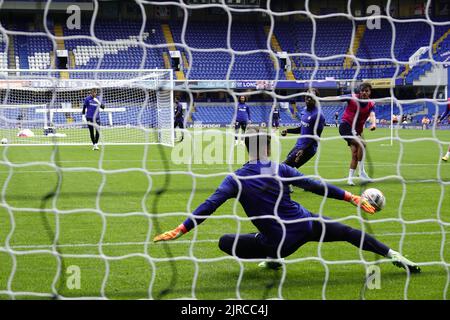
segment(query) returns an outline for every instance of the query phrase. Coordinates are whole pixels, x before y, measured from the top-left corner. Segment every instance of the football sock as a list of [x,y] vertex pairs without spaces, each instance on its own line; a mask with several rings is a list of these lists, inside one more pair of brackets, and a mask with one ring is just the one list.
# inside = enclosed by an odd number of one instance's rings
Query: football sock
[[390,248],[386,256],[390,258],[391,258],[393,254],[397,253],[397,252],[391,249]]
[[360,174],[366,174],[365,172],[364,163],[363,161],[358,161],[358,165]]
[[349,178],[352,178],[354,176],[354,172],[355,170],[354,169],[350,169],[349,172]]

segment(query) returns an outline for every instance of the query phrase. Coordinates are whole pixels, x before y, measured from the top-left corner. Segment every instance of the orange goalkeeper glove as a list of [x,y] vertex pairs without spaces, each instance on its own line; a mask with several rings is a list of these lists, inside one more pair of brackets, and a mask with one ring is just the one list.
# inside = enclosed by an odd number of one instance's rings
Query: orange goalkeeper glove
[[153,240],[154,242],[165,241],[174,240],[180,237],[184,234],[188,232],[187,231],[186,227],[182,224],[181,223],[178,227],[172,230],[165,232],[162,234],[156,236]]
[[354,195],[349,192],[345,192],[344,200],[349,202],[353,204],[354,206],[361,207],[362,210],[370,214],[374,214],[376,211],[375,207],[374,207],[364,198],[360,196]]

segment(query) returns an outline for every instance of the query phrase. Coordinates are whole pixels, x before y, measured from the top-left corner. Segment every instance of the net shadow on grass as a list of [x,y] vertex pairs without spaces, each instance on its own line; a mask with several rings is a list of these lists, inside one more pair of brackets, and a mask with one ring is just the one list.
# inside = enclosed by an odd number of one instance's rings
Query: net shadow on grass
[[[52,230],[51,226],[50,221],[47,214],[45,209],[58,194],[58,190],[59,190],[62,184],[63,176],[59,170],[57,182],[53,191],[51,191],[44,196],[41,200],[40,213],[41,220],[44,227],[50,240],[54,244],[54,249],[57,253],[57,257],[60,267],[54,279],[52,286],[55,285],[52,299],[59,299],[59,292],[61,292],[63,287],[65,283],[65,272],[60,270],[66,270],[63,256],[59,248],[59,243],[56,237],[56,232]],[[53,149],[54,159],[55,164],[58,164],[59,160],[59,150],[56,142]],[[54,214],[55,222],[55,228],[58,228],[58,222],[57,220],[58,216]]]

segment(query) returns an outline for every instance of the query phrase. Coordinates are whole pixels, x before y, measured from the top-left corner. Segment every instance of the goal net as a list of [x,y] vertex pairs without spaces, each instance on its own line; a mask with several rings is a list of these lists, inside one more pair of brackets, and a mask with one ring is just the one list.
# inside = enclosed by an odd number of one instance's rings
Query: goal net
[[[4,52],[0,57],[0,138],[7,138],[0,150],[0,299],[46,298],[67,299],[307,299],[450,299],[450,169],[442,159],[450,143],[449,123],[436,121],[448,102],[448,79],[432,76],[435,67],[441,76],[447,62],[437,60],[440,47],[449,48],[450,22],[431,19],[428,12],[431,2],[419,16],[397,19],[388,8],[395,1],[376,1],[387,5],[378,11],[361,11],[365,1],[248,1],[244,0],[124,1],[124,16],[113,21],[100,19],[99,14],[114,14],[103,6],[111,1],[94,1],[92,16],[77,30],[50,23],[50,6],[57,2],[48,0],[40,33],[34,27],[17,32],[17,25],[0,24]],[[299,126],[309,88],[318,88],[317,106],[327,119],[322,135],[307,135],[318,143],[316,154],[298,169],[307,178],[333,184],[358,196],[369,187],[381,190],[386,197],[386,208],[370,216],[351,204],[296,189],[293,193],[280,193],[283,179],[270,171],[246,176],[241,180],[277,180],[275,188],[261,187],[257,193],[277,194],[276,208],[266,217],[248,217],[238,199],[228,200],[201,224],[177,240],[153,243],[154,236],[177,227],[220,186],[227,175],[238,181],[235,172],[249,160],[244,143],[235,138],[241,94],[247,96],[252,124],[272,133],[274,161],[283,162],[296,144],[298,134],[280,135],[283,128]],[[316,213],[322,226],[328,223],[326,216],[363,232],[360,245],[322,240],[307,243],[285,258],[279,271],[262,270],[257,266],[267,258],[245,259],[237,257],[235,241],[229,255],[219,248],[219,239],[225,234],[249,234],[258,232],[253,222],[263,218],[278,220],[280,199],[293,199],[307,210]],[[356,176],[354,186],[346,184],[352,153],[337,129],[349,96],[364,80],[373,83],[377,130],[364,129],[365,145],[362,161],[372,182],[366,185]],[[16,49],[25,47],[24,37],[29,38],[31,63],[40,57],[31,50],[37,39],[55,44],[61,40],[87,55],[75,58],[77,70],[7,70],[10,50],[5,39],[17,42]],[[83,102],[93,88],[98,90],[98,98],[105,107],[99,110],[100,143],[108,146],[97,152],[83,146],[91,144],[89,131],[82,118]],[[392,265],[392,259],[363,250],[364,235],[370,235],[417,263],[424,272],[418,276]],[[179,123],[185,125],[180,143],[174,143],[174,96],[180,95],[187,109]],[[426,54],[415,55],[413,68],[408,59],[416,40],[430,49]],[[407,114],[417,119],[431,115],[431,121],[424,125],[401,117]],[[139,69],[153,63],[178,70]],[[278,132],[271,126],[276,107],[280,120]],[[242,185],[237,183],[236,199],[242,196]],[[381,29],[368,30],[379,19]],[[95,70],[86,70],[85,57]],[[415,95],[418,87],[427,91],[422,95]],[[410,6],[397,12],[415,12]],[[127,70],[104,70],[116,66]],[[283,227],[296,221],[281,221]]]
[[[67,145],[76,145],[91,144],[87,127],[90,124],[100,131],[100,144],[150,144],[159,143],[170,146],[174,144],[173,123],[173,105],[172,70],[68,70],[63,72],[57,71],[9,70],[0,80],[0,94],[2,101],[0,105],[0,136],[8,141],[9,145],[46,145],[50,144]],[[89,123],[81,117],[85,100],[94,88],[97,92],[98,99],[105,108],[98,108],[99,123],[93,120]]]

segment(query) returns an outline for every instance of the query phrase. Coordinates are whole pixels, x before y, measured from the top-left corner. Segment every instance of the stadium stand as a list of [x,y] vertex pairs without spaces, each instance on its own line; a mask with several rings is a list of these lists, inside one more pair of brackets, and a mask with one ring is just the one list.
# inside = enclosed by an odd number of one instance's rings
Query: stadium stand
[[[434,42],[432,48],[432,59],[436,61],[446,61],[450,54],[450,28],[447,26],[436,26],[435,31]],[[412,68],[410,72],[406,76],[406,84],[413,84],[414,81],[419,80],[421,76],[425,75],[427,72],[432,70],[433,63],[429,62],[422,62]],[[430,54],[431,53],[427,52],[421,55],[420,59],[430,59]]]
[[[175,43],[185,44],[190,50],[181,45],[175,48],[181,51],[185,60],[183,73],[190,80],[215,80],[226,79],[233,56],[225,50],[230,47],[234,53],[234,61],[228,79],[237,80],[276,79],[276,72],[271,55],[265,52],[252,52],[258,50],[267,50],[267,25],[233,21],[230,38],[227,40],[228,24],[224,22],[188,22],[183,39],[181,21],[170,21],[168,28]],[[75,30],[62,26],[64,36],[72,36],[64,41],[65,48],[71,53],[71,67],[75,69],[127,69],[144,68],[149,69],[170,67],[164,58],[169,56],[169,49],[161,22],[148,21],[142,33],[140,22],[129,22],[120,25],[110,21],[98,19],[94,27],[94,33],[98,41],[92,41],[90,25],[86,24]],[[293,23],[275,22],[274,35],[281,49],[289,54],[301,54],[291,58],[293,73],[297,80],[329,78],[352,79],[355,75],[357,65],[354,60],[349,62],[343,57],[335,57],[349,52],[353,26],[350,20],[325,19],[316,21],[316,37],[313,43],[313,26],[311,20],[306,19]],[[381,29],[370,30],[363,25],[357,27],[360,36],[353,47],[359,59],[380,59],[375,62],[361,62],[357,79],[378,78],[389,78],[404,73],[408,85],[432,69],[432,63],[421,63],[408,71],[403,65],[397,69],[392,57],[406,65],[411,55],[421,47],[430,46],[430,40],[433,30],[428,23],[395,22],[395,45],[391,49],[393,28],[389,21],[383,20]],[[54,49],[52,41],[47,37],[40,35],[29,36],[15,35],[12,39],[16,67],[42,70],[52,68],[51,53]],[[235,108],[224,102],[212,102],[199,103],[191,120],[206,123],[230,123]],[[450,30],[446,25],[434,27],[433,58],[438,61],[443,61],[450,50]],[[426,114],[430,117],[434,116],[435,108],[417,104],[403,106],[403,112],[411,115],[415,121]],[[270,106],[256,105],[252,106],[254,121],[267,123],[270,113]],[[344,105],[327,105],[323,110],[327,123],[334,123],[335,111],[342,115]],[[0,68],[8,69],[8,52],[4,35],[0,33]],[[376,116],[380,119],[390,119],[390,105],[378,105]],[[286,108],[281,111],[281,123],[292,123],[297,121]],[[7,27],[12,30],[28,30],[31,25],[17,23]],[[286,80],[285,72],[279,71],[278,80]],[[402,110],[396,105],[393,114],[400,114]],[[317,55],[318,60],[310,59],[309,54]],[[84,75],[71,73],[71,77]],[[299,107],[296,117],[302,113]],[[420,57],[427,58],[428,52]],[[144,44],[138,42],[141,36]]]
[[[71,30],[64,26],[63,35],[79,37],[65,40],[65,48],[73,54],[72,67],[78,69],[99,69],[168,68],[163,58],[169,54],[161,24],[155,21],[147,22],[142,37],[144,44],[139,44],[141,24],[137,22],[131,22],[119,25],[107,20],[98,20],[94,27],[95,36],[100,40],[95,42],[90,37],[90,25],[82,25],[80,29]],[[339,79],[352,79],[357,71],[357,62],[351,61],[347,67],[344,57],[332,57],[349,53],[353,26],[350,20],[325,19],[317,21],[315,40],[313,44],[313,26],[309,19],[294,23],[276,22],[274,30],[274,34],[282,50],[290,54],[300,54],[291,58],[294,76],[297,80],[334,78]],[[406,73],[404,65],[399,65],[398,71],[391,58],[406,64],[411,55],[423,46],[430,46],[431,28],[428,23],[395,22],[395,41],[392,58],[391,49],[393,28],[389,21],[383,20],[381,29],[370,29],[361,24],[361,37],[354,46],[357,59],[381,59],[374,62],[361,61],[358,79],[398,77],[403,73],[406,77],[406,83],[411,83],[431,69],[431,63],[422,63]],[[189,22],[182,40],[182,22],[175,21],[168,24],[175,43],[185,43],[191,50],[179,45],[176,49],[181,51],[186,60],[184,74],[192,80],[206,79],[210,80],[226,78],[233,55],[226,51],[228,24],[223,22],[209,23]],[[236,80],[276,79],[276,72],[272,56],[265,52],[251,52],[255,50],[267,50],[267,35],[262,24],[232,22],[230,38],[230,47],[234,52],[234,60],[229,79]],[[54,45],[47,37],[18,35],[13,38],[15,55],[19,68],[48,69],[51,65],[51,54]],[[432,57],[438,61],[443,59],[442,54],[450,50],[449,26],[435,26],[433,44],[441,38]],[[7,50],[2,43],[0,62],[7,66]],[[286,80],[285,72],[279,71],[278,80]],[[311,54],[316,54],[318,60],[307,57]],[[413,33],[415,41],[410,41]],[[13,30],[20,28],[12,25]],[[421,57],[426,59],[427,53]]]
[[[226,23],[197,23],[193,22],[188,24],[187,30],[184,41],[191,48],[192,60],[189,64],[191,70],[184,70],[187,75],[189,71],[189,79],[225,79],[231,62],[232,57],[228,52],[224,52],[224,48],[228,48],[227,41],[227,29],[228,27]],[[267,50],[267,38],[262,25],[256,24],[233,23],[231,29],[230,41],[231,49],[235,50],[234,66],[231,71],[230,79],[237,80],[275,79],[276,74],[270,54],[262,52],[250,53],[246,51],[259,50]],[[182,31],[182,23],[171,23],[171,28],[173,36],[175,42],[184,43],[181,37]],[[220,49],[215,52],[203,52],[195,49],[214,49],[212,48]],[[284,73],[280,71],[279,80],[286,80]],[[182,48],[177,48],[181,51],[189,58],[189,53]]]
[[100,41],[96,42],[82,37],[90,34],[89,25],[83,25],[80,30],[71,30],[64,26],[64,36],[80,36],[80,39],[72,39],[64,41],[66,48],[74,53],[75,69],[129,69],[142,68],[151,69],[164,68],[163,54],[164,50],[150,47],[152,45],[160,44],[165,42],[160,24],[147,24],[145,30],[142,34],[144,45],[139,43],[141,24],[135,23],[130,23],[123,25],[119,25],[106,21],[97,24],[94,30],[96,36]]

